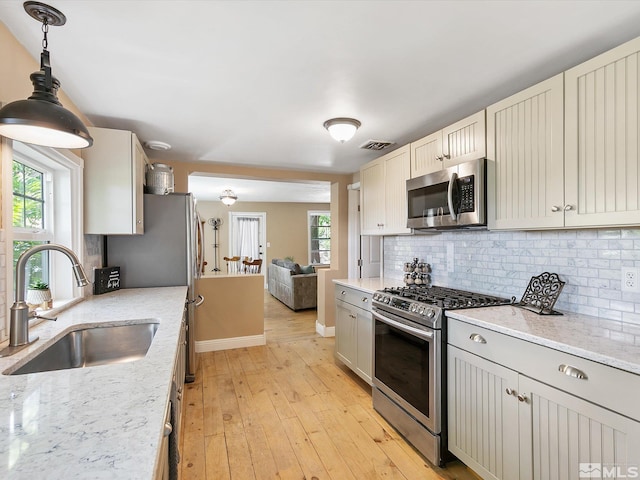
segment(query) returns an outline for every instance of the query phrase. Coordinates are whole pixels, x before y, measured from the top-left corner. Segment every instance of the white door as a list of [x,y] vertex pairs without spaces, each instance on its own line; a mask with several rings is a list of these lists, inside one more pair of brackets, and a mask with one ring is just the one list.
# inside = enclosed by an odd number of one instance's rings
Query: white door
[[263,259],[263,273],[265,268],[266,258],[265,252],[266,240],[266,212],[229,212],[229,249],[228,256],[250,257],[252,259]]

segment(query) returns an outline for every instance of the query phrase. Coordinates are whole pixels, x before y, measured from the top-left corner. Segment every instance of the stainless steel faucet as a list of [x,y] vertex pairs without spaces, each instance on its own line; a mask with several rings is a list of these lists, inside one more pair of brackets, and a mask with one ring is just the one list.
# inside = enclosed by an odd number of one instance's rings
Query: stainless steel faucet
[[56,244],[43,244],[32,247],[21,254],[17,261],[15,275],[15,300],[10,310],[9,341],[9,346],[0,351],[0,357],[12,355],[23,348],[36,341],[38,336],[29,341],[29,335],[28,324],[30,317],[29,312],[29,308],[25,301],[25,288],[26,266],[27,262],[31,256],[39,252],[47,250],[52,250],[62,252],[68,257],[72,264],[73,271],[76,281],[78,287],[85,286],[89,283],[83,268],[75,253],[67,247]]

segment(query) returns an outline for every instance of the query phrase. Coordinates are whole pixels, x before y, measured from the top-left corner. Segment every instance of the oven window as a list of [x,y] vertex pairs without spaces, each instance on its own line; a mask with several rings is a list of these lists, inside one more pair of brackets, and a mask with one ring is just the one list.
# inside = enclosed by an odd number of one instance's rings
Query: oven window
[[429,407],[430,389],[430,370],[431,346],[429,342],[408,334],[376,320],[375,327],[375,377],[427,417],[430,417]]
[[408,199],[408,217],[413,218],[430,217],[438,215],[449,215],[448,200],[448,182],[445,182],[413,190],[409,190],[407,195]]

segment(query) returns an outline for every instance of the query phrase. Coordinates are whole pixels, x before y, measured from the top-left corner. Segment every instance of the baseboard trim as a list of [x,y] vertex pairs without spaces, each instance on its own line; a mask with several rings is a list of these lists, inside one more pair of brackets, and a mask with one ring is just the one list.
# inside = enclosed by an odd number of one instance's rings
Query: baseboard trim
[[199,353],[224,350],[257,346],[266,345],[266,338],[264,334],[258,335],[248,336],[200,341],[195,341],[195,351]]
[[335,335],[335,326],[333,327],[326,327],[325,325],[321,324],[316,320],[316,331],[320,336],[325,337],[334,337]]

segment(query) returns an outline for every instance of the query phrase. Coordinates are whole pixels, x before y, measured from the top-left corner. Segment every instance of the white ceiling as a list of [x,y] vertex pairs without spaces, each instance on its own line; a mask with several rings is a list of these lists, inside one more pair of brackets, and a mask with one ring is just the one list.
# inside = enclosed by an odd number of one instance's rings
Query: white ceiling
[[[148,152],[153,160],[199,161],[342,173],[350,173],[381,153],[358,149],[365,140],[390,140],[403,145],[640,34],[640,1],[470,1],[250,1],[50,0],[52,5],[67,14],[67,25],[50,29],[49,42],[53,70],[65,91],[96,126],[134,130],[143,141],[158,140],[170,143],[174,149],[167,153]],[[41,27],[23,11],[22,0],[0,0],[0,19],[36,59],[40,57]],[[352,116],[363,122],[353,141],[337,144],[322,127],[323,121],[336,116]]]

